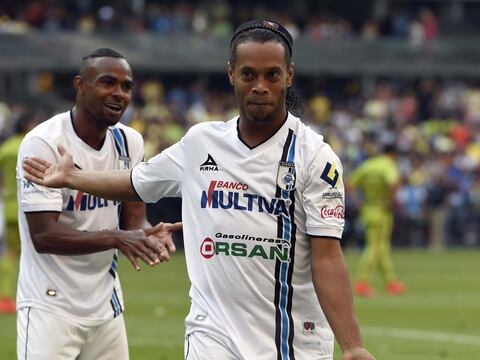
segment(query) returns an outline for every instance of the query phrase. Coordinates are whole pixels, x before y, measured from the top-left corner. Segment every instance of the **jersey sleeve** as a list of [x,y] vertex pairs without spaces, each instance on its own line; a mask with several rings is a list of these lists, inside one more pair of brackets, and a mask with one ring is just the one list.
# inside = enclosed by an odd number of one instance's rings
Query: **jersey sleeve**
[[306,185],[303,194],[304,209],[306,214],[306,226],[307,234],[311,236],[323,236],[328,237],[341,238],[344,226],[344,215],[345,209],[344,196],[343,169],[339,159],[327,144],[321,147],[314,157],[307,171],[307,176]]
[[184,163],[184,150],[183,141],[180,141],[149,160],[141,163],[134,167],[131,173],[131,181],[134,189],[142,201],[149,203],[154,203],[164,197],[180,197]]
[[35,184],[24,177],[24,172],[22,167],[23,161],[26,157],[39,157],[44,159],[53,163],[57,162],[58,160],[54,151],[45,141],[38,137],[28,137],[20,145],[16,170],[17,174],[17,190],[19,193],[19,205],[23,212],[31,212],[52,211],[61,212],[63,204],[62,189],[57,189],[49,188]]

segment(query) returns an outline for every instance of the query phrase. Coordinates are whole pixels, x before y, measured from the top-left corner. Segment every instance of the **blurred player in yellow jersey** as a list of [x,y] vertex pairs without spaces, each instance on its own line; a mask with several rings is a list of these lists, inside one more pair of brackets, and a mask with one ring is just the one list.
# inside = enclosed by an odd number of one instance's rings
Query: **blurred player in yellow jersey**
[[5,242],[4,253],[0,258],[0,313],[14,313],[16,309],[15,302],[15,290],[17,266],[17,261],[20,250],[20,243],[18,225],[18,212],[16,184],[16,171],[15,171],[19,146],[25,135],[29,131],[38,123],[33,114],[25,114],[18,120],[16,133],[6,140],[0,147],[0,173],[2,193],[4,205],[5,227],[5,234],[4,238]]
[[348,185],[352,191],[359,190],[361,193],[360,214],[365,230],[366,245],[360,261],[358,272],[354,286],[355,293],[360,296],[373,296],[375,292],[369,281],[373,271],[379,268],[384,279],[386,291],[391,294],[400,294],[406,291],[406,286],[396,278],[391,257],[391,238],[393,223],[392,204],[395,190],[400,180],[399,170],[395,162],[396,152],[394,145],[385,145],[383,154],[369,158],[353,171],[348,180]]

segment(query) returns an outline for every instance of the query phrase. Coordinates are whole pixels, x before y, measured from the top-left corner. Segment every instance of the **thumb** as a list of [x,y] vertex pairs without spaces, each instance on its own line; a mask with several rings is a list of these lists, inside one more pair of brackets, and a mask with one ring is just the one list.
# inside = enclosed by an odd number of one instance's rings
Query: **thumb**
[[165,223],[161,222],[156,225],[150,228],[143,229],[146,235],[149,236],[158,232],[161,231],[164,226],[164,224]]
[[59,144],[58,143],[57,148],[59,152],[62,157],[67,153],[67,151],[63,145]]

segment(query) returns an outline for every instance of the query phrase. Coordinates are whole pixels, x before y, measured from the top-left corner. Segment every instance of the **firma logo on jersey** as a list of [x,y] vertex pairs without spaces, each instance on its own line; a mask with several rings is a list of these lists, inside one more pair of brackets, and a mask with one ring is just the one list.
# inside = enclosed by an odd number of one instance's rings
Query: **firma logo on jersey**
[[214,159],[213,158],[209,153],[206,160],[206,161],[200,165],[200,171],[218,171],[218,167]]
[[274,198],[268,199],[259,195],[246,192],[249,188],[247,184],[231,181],[212,180],[207,191],[202,191],[201,200],[201,208],[224,209],[230,209],[239,211],[258,212],[264,212],[277,216],[282,214],[289,217],[288,207],[291,203],[291,199]]
[[120,205],[120,201],[114,201],[105,199],[89,194],[83,193],[85,192],[78,191],[75,197],[72,195],[70,195],[66,209],[68,211],[89,211],[94,210],[98,208]]

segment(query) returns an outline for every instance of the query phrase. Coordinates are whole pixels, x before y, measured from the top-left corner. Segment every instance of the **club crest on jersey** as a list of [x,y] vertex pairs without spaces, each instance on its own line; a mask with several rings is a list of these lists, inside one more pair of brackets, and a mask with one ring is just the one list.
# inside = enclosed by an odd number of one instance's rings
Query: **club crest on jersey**
[[213,158],[209,153],[206,160],[206,161],[200,165],[200,171],[218,171],[218,167],[214,159]]
[[295,167],[295,162],[281,161],[279,163],[277,175],[277,184],[281,189],[286,191],[290,191],[295,189],[296,174]]
[[327,162],[323,171],[320,177],[323,180],[329,184],[332,188],[336,188],[337,187],[340,176],[335,164],[336,163],[333,163]]

